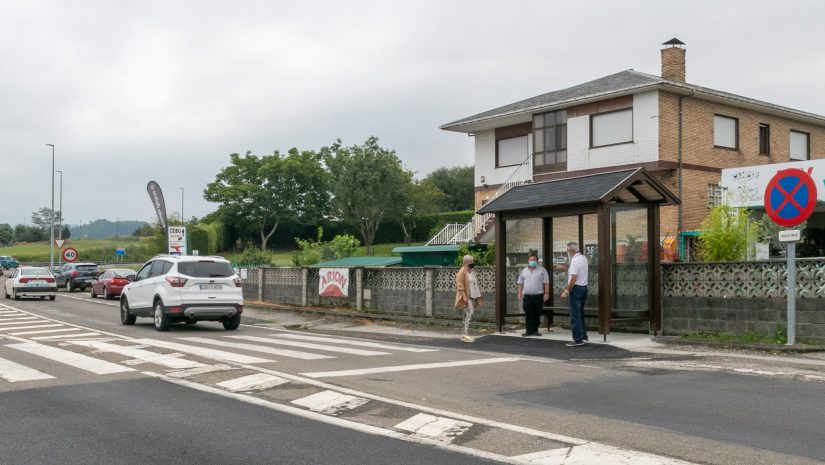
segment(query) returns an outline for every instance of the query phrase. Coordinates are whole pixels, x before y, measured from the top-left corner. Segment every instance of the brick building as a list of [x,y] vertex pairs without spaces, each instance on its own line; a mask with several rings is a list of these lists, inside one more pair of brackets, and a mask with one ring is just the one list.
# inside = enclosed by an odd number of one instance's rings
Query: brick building
[[[723,168],[825,158],[825,117],[685,82],[686,52],[682,42],[674,39],[665,43],[661,53],[661,77],[628,70],[568,88],[547,93],[442,125],[441,129],[473,135],[475,143],[475,209],[513,186],[526,182],[538,182],[638,167],[646,168],[682,200],[682,205],[664,208],[661,213],[661,230],[664,237],[695,231],[708,213],[709,207],[721,201],[720,175]],[[489,240],[490,223],[476,218],[470,239],[485,242]]]

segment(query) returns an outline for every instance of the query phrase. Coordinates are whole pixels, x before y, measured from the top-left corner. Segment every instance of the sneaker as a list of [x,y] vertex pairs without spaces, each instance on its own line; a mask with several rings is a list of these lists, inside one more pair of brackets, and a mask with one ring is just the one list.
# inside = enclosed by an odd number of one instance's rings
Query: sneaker
[[531,333],[531,336],[534,336],[539,337],[543,335],[538,331]]
[[471,336],[467,335],[463,335],[460,339],[461,342],[471,343],[475,342],[475,339]]
[[568,347],[576,347],[583,346],[585,345],[584,341],[580,341],[578,342],[575,341],[564,344]]
[[521,334],[522,337],[527,337],[532,335],[532,333],[526,332]]

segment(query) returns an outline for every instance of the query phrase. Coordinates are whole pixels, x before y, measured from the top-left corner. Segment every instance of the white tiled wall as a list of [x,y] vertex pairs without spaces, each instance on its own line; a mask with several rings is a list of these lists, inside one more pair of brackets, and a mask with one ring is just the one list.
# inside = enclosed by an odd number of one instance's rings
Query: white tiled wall
[[571,171],[654,161],[658,160],[659,125],[658,120],[658,92],[649,92],[634,95],[633,104],[633,143],[591,149],[589,145],[590,129],[590,116],[587,115],[568,119],[568,170]]
[[[475,186],[482,186],[481,176],[485,176],[485,180],[484,184],[491,185],[496,185],[504,183],[516,170],[519,166],[511,166],[500,168],[495,168],[495,130],[477,132],[475,136]],[[528,136],[528,146],[523,158],[526,159],[532,151],[532,136]]]

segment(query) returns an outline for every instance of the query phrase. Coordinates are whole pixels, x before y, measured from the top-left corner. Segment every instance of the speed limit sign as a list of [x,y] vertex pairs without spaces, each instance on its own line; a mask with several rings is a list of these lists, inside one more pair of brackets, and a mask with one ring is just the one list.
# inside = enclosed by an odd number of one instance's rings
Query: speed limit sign
[[64,261],[67,262],[74,262],[78,257],[78,253],[76,249],[74,248],[67,248],[62,251],[62,256]]

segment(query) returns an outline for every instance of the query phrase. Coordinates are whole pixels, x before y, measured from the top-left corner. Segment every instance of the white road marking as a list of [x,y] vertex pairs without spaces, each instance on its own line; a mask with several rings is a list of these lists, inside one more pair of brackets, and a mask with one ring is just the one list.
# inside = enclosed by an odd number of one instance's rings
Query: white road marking
[[[10,331],[26,329],[42,328],[53,327],[65,326],[61,324],[48,324],[48,322],[44,321],[45,324],[41,324],[25,326],[5,327],[0,327],[0,331],[5,331],[9,330]],[[19,322],[15,324],[26,324],[29,322]]]
[[225,381],[217,384],[219,386],[234,392],[246,392],[266,389],[288,383],[286,379],[263,373],[257,373],[250,375],[241,377]]
[[186,369],[206,366],[205,364],[198,362],[179,358],[174,355],[160,354],[138,348],[121,346],[101,341],[72,341],[71,344],[95,349],[101,352],[115,353],[145,362],[161,365],[174,369]]
[[45,358],[97,374],[109,374],[136,371],[133,369],[112,363],[66,350],[41,344],[34,342],[12,344],[5,346],[18,350]]
[[337,371],[301,373],[301,375],[313,378],[324,378],[333,377],[352,376],[369,374],[395,372],[417,370],[480,365],[498,363],[512,362],[522,360],[517,357],[500,357],[494,358],[447,362],[406,365],[358,369]]
[[194,346],[165,341],[149,339],[137,339],[132,342],[149,345],[155,347],[165,348],[219,361],[232,362],[245,364],[266,363],[271,363],[275,361],[266,359],[229,352]]
[[367,403],[370,400],[363,398],[349,395],[329,390],[326,390],[306,397],[291,401],[292,404],[302,406],[314,411],[331,415],[336,415],[345,410],[351,410]]
[[[20,317],[25,316],[25,314],[18,312],[0,312],[0,318],[4,321],[13,320],[17,318],[15,317]],[[32,318],[37,318],[35,317],[29,317]]]
[[11,336],[19,336],[39,334],[52,333],[62,332],[79,331],[79,328],[67,328],[65,329],[56,329],[44,330],[26,331],[22,332],[10,333]]
[[325,345],[319,344],[280,340],[268,337],[244,336],[229,336],[230,338],[247,340],[264,343],[282,345],[305,348],[331,352],[365,356],[386,355],[390,355],[390,353],[350,348]]
[[241,343],[237,343],[218,340],[196,337],[183,337],[182,340],[199,343],[209,344],[240,349],[254,352],[258,352],[287,357],[309,360],[328,359],[337,358],[333,356],[303,352],[258,345]]
[[90,337],[99,336],[102,334],[95,332],[86,332],[88,333],[73,334],[65,335],[43,336],[32,337],[31,340],[47,340],[67,338],[86,337]]
[[[35,321],[41,319],[37,317],[21,317],[19,318],[13,318],[3,319],[0,326],[4,326],[17,325]],[[48,320],[43,320],[43,322],[48,322]],[[14,319],[16,321],[9,322]],[[23,319],[25,321],[19,321]]]
[[166,375],[175,378],[182,378],[218,371],[224,371],[235,370],[239,369],[228,365],[223,365],[219,364],[217,365],[207,365],[203,367],[174,371],[167,372]]
[[53,376],[14,362],[0,358],[0,377],[10,382],[31,381],[37,380],[52,379],[55,377]]
[[511,457],[526,464],[545,465],[574,465],[597,464],[624,465],[690,465],[690,463],[676,459],[623,449],[596,443],[587,443],[587,444],[544,451]]
[[278,333],[276,337],[322,342],[326,342],[345,345],[349,345],[399,351],[413,352],[415,353],[432,352],[436,352],[436,349],[431,349],[391,345],[382,343],[368,342],[328,337],[313,336],[287,333],[283,334]]
[[394,426],[398,429],[411,432],[417,435],[434,439],[444,443],[449,443],[472,427],[472,423],[462,421],[444,417],[440,417],[422,413],[420,413]]

